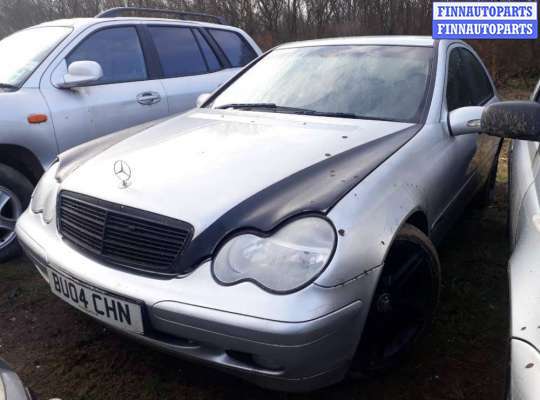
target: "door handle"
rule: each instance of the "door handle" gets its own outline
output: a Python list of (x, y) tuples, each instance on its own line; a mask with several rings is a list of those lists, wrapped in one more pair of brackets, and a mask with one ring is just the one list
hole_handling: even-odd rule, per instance
[(139, 104), (144, 105), (151, 105), (157, 103), (161, 101), (161, 97), (159, 93), (150, 91), (148, 92), (143, 92), (137, 95), (136, 99)]

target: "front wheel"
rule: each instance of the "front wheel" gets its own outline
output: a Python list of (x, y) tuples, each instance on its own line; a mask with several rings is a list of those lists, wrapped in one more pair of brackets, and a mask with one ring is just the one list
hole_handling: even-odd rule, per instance
[(398, 233), (387, 256), (377, 287), (374, 294), (363, 333), (351, 366), (350, 374), (353, 378), (383, 373), (399, 365), (410, 353), (432, 323), (438, 302), (440, 290), (440, 265), (437, 253), (429, 238), (421, 231), (412, 225), (405, 224)]
[(20, 254), (20, 247), (16, 239), (15, 230), (15, 224), (17, 219), (22, 213), (29, 203), (33, 187), (29, 180), (23, 175), (14, 169), (8, 166), (0, 164), (0, 263), (5, 262)]

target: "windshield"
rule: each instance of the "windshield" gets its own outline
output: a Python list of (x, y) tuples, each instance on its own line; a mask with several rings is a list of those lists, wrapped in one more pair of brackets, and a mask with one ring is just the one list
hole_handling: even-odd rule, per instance
[(351, 45), (345, 46), (319, 46), (284, 49), (278, 49), (268, 54), (223, 91), (212, 103), (213, 108), (234, 108), (251, 110), (279, 112), (312, 111), (314, 115), (342, 116), (395, 121), (418, 122), (426, 97), (426, 89), (429, 78), (433, 47)]
[(20, 31), (0, 41), (0, 84), (20, 87), (25, 81), (56, 46), (63, 39), (71, 32), (71, 28), (63, 27), (39, 27)]

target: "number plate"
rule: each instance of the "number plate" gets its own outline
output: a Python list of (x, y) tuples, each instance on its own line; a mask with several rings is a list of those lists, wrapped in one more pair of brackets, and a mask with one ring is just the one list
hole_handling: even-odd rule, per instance
[(86, 313), (96, 318), (121, 329), (141, 334), (144, 332), (142, 316), (142, 309), (140, 305), (115, 296), (111, 296), (103, 291), (82, 284), (51, 269), (48, 269), (50, 287), (53, 293), (68, 303)]

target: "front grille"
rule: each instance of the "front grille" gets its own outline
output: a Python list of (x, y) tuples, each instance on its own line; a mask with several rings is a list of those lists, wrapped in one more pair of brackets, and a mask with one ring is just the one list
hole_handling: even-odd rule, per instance
[(86, 250), (102, 261), (124, 267), (153, 272), (164, 273), (173, 273), (175, 264), (189, 243), (192, 237), (193, 227), (188, 223), (145, 211), (120, 205), (72, 192), (62, 191), (59, 196), (58, 207), (58, 228), (63, 238)]

